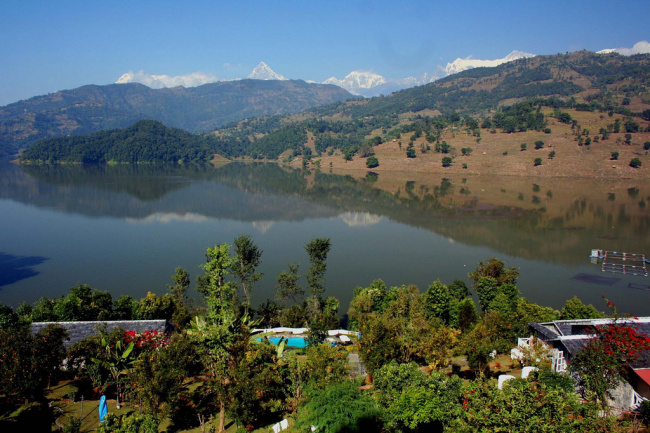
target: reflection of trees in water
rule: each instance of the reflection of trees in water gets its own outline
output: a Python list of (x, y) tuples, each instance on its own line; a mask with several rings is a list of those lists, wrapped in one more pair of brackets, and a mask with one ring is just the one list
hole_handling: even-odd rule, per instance
[(35, 276), (40, 273), (33, 268), (43, 263), (49, 258), (38, 256), (19, 256), (0, 251), (0, 287), (6, 286), (27, 278)]
[[(391, 174), (369, 174), (358, 180), (348, 175), (335, 175), (289, 168), (267, 163), (232, 163), (218, 168), (206, 166), (160, 167), (144, 165), (94, 166), (41, 166), (14, 168), (12, 175), (0, 174), (0, 184), (8, 186), (2, 194), (11, 198), (89, 215), (110, 215), (143, 219), (152, 214), (192, 214), (249, 221), (293, 221), (309, 218), (359, 214), (386, 217), (394, 221), (426, 229), (469, 245), (486, 246), (514, 256), (560, 262), (579, 262), (590, 248), (598, 247), (618, 250), (639, 249), (639, 240), (650, 236), (650, 215), (644, 211), (643, 188), (626, 186), (616, 190), (619, 194), (601, 189), (589, 182), (572, 181), (559, 189), (553, 188), (553, 181), (529, 181), (506, 178), (496, 180), (439, 178), (423, 181), (407, 180), (394, 192), (377, 188)], [(122, 195), (112, 193), (127, 193), (132, 199), (126, 201)]]

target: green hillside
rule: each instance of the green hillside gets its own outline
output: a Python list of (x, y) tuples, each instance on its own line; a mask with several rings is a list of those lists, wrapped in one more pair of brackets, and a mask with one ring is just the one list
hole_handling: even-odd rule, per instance
[(101, 130), (126, 127), (141, 119), (154, 119), (173, 127), (185, 129), (192, 132), (213, 129), (228, 123), (251, 117), (295, 113), (317, 106), (354, 98), (348, 92), (336, 86), (307, 83), (303, 81), (280, 81), (241, 80), (237, 81), (212, 83), (192, 88), (179, 88), (151, 89), (143, 85), (135, 83), (100, 86), (90, 85), (36, 97), (0, 107), (0, 157), (14, 154), (20, 149), (25, 148), (42, 139), (60, 136), (89, 134)]
[[(392, 139), (401, 139), (405, 146), (423, 136), (425, 148), (433, 148), (445, 131), (468, 131), (478, 139), (483, 131), (512, 133), (532, 130), (549, 132), (548, 123), (552, 115), (542, 113), (542, 108), (567, 109), (611, 116), (616, 114), (634, 122), (650, 119), (650, 95), (647, 88), (650, 83), (650, 55), (623, 56), (616, 54), (598, 54), (583, 51), (564, 55), (539, 56), (506, 63), (496, 67), (467, 70), (429, 84), (362, 101), (341, 102), (312, 109), (299, 115), (247, 120), (220, 128), (215, 132), (218, 138), (217, 152), (228, 157), (276, 158), (302, 156), (308, 159), (315, 155), (339, 153), (348, 159), (358, 155), (367, 157), (373, 146)], [(313, 142), (304, 139), (311, 133)]]
[(20, 159), (22, 163), (136, 163), (169, 163), (206, 162), (210, 160), (211, 154), (205, 137), (189, 133), (180, 129), (166, 127), (159, 122), (150, 120), (142, 120), (127, 128), (103, 131), (86, 136), (59, 137), (43, 140), (23, 152)]

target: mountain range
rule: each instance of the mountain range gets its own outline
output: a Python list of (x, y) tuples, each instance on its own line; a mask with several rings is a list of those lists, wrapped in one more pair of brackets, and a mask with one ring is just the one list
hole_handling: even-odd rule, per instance
[(153, 89), (138, 83), (111, 84), (102, 86), (90, 85), (40, 96), (0, 107), (0, 157), (9, 156), (41, 139), (60, 136), (89, 134), (101, 130), (127, 127), (139, 120), (150, 119), (161, 121), (167, 126), (181, 128), (191, 132), (211, 130), (231, 122), (253, 117), (295, 113), (318, 106), (355, 98), (350, 93), (335, 85), (315, 84), (294, 80), (271, 80), (245, 79), (236, 81), (210, 83), (195, 87), (181, 87)]
[[(400, 90), (429, 83), (445, 77), (471, 68), (496, 66), (500, 64), (523, 58), (533, 57), (535, 55), (515, 50), (503, 58), (488, 60), (474, 59), (470, 56), (466, 58), (458, 58), (452, 62), (432, 73), (425, 73), (419, 76), (413, 76), (402, 78), (387, 78), (379, 74), (369, 71), (356, 70), (351, 72), (341, 79), (333, 76), (323, 81), (322, 84), (332, 84), (340, 87), (355, 95), (367, 97), (372, 97), (391, 93)], [(138, 82), (153, 88), (173, 87), (181, 85), (190, 87), (209, 82), (215, 82), (218, 78), (206, 74), (196, 73), (175, 77), (128, 72), (124, 74), (117, 80), (116, 84)], [(262, 61), (253, 70), (247, 77), (248, 79), (271, 80), (289, 80), (284, 76), (273, 71), (269, 65)], [(316, 81), (307, 81), (311, 83), (316, 83)]]
[[(493, 59), (478, 59), (471, 56), (460, 58), (448, 63), (444, 66), (438, 66), (435, 71), (425, 73), (419, 76), (412, 76), (401, 78), (388, 78), (371, 71), (357, 70), (351, 72), (343, 78), (331, 77), (321, 83), (326, 84), (334, 84), (347, 90), (353, 94), (368, 97), (378, 96), (382, 94), (386, 95), (396, 91), (429, 83), (453, 74), (477, 67), (492, 67), (522, 58), (529, 58), (535, 56), (533, 54), (515, 50), (503, 58)], [(190, 87), (218, 81), (216, 76), (198, 72), (185, 75), (172, 77), (165, 75), (152, 75), (141, 72), (137, 73), (129, 72), (120, 77), (115, 83), (139, 82), (153, 88), (172, 87), (180, 85)], [(614, 48), (597, 51), (598, 54), (617, 53), (625, 56), (650, 53), (650, 41), (639, 41), (631, 48)], [(288, 80), (284, 76), (273, 71), (265, 62), (261, 62), (247, 77), (251, 79), (274, 80)], [(305, 80), (310, 83), (315, 81)]]

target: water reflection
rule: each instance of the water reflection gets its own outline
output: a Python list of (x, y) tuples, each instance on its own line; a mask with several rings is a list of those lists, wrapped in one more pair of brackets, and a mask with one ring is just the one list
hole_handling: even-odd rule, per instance
[(45, 262), (49, 258), (38, 256), (20, 256), (4, 252), (0, 252), (0, 287), (6, 286), (27, 278), (34, 277), (40, 273), (33, 268)]
[[(43, 275), (4, 283), (24, 290), (26, 294), (15, 293), (16, 304), (20, 297), (58, 296), (80, 281), (102, 289), (142, 296), (149, 290), (163, 290), (175, 266), (186, 266), (195, 276), (206, 246), (229, 241), (242, 232), (253, 234), (265, 251), (264, 299), (273, 296), (276, 275), (291, 262), (299, 261), (305, 243), (314, 236), (331, 236), (334, 246), (328, 280), (345, 306), (355, 285), (366, 285), (378, 277), (390, 284), (416, 283), (423, 288), (439, 277), (445, 282), (464, 277), (475, 263), (494, 255), (522, 268), (522, 293), (557, 307), (575, 294), (595, 303), (603, 293), (587, 282), (571, 280), (577, 274), (600, 274), (600, 267), (589, 264), (588, 254), (592, 248), (650, 254), (650, 217), (645, 206), (650, 198), (650, 186), (647, 182), (541, 178), (445, 177), (414, 173), (326, 173), (292, 169), (273, 164), (230, 164), (216, 168), (209, 166), (161, 167), (127, 165), (96, 167), (66, 166), (0, 167), (0, 217), (3, 223), (0, 242), (5, 250), (28, 257), (51, 256), (38, 269)], [(628, 290), (629, 284), (647, 284), (625, 278), (610, 289), (648, 297), (645, 290)], [(47, 273), (47, 279), (29, 286), (23, 282), (37, 280)], [(630, 305), (641, 303), (631, 298)]]
[(194, 166), (167, 168), (147, 166), (44, 166), (10, 167), (0, 172), (1, 196), (25, 203), (88, 216), (110, 216), (140, 223), (203, 222), (213, 218), (253, 222), (262, 234), (275, 222), (338, 217), (351, 226), (375, 225), (383, 218), (428, 230), (468, 245), (487, 246), (503, 253), (529, 259), (563, 263), (580, 263), (591, 248), (644, 252), (650, 235), (650, 217), (645, 208), (645, 200), (650, 199), (648, 184), (638, 181), (618, 182), (566, 179), (537, 179), (532, 183), (524, 178), (444, 178), (436, 180), (428, 176), (417, 177), (411, 174), (380, 175), (370, 172), (359, 176), (328, 174), (284, 168), (275, 164), (232, 164), (215, 169), (208, 166)]

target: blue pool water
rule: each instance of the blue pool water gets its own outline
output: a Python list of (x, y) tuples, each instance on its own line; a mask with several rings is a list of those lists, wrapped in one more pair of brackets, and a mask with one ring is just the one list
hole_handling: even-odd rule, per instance
[[(288, 340), (287, 345), (289, 347), (302, 348), (306, 347), (306, 339), (299, 337), (290, 337), (285, 340)], [(276, 337), (268, 338), (268, 340), (272, 343), (277, 346), (282, 338)], [(256, 338), (257, 341), (262, 341), (262, 338)]]

